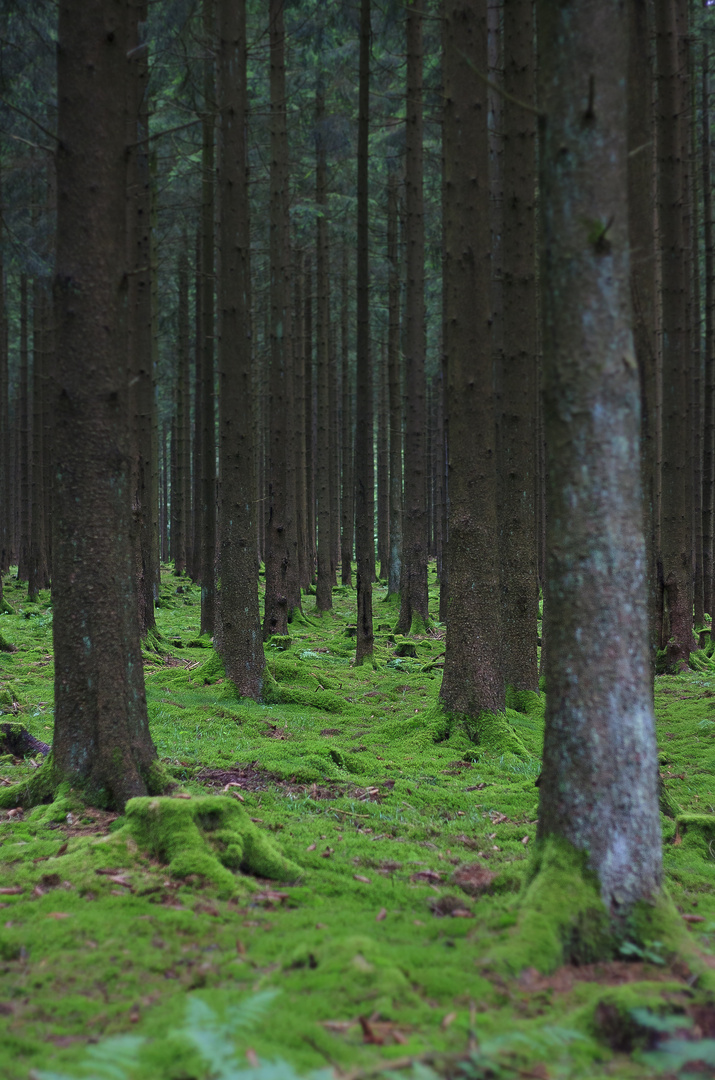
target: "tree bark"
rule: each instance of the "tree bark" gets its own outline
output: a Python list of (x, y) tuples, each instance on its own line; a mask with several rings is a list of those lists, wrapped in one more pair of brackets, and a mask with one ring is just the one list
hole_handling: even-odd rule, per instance
[(31, 479), (30, 475), (31, 461), (30, 452), (31, 440), (30, 385), (28, 307), (28, 284), (26, 274), (22, 273), (20, 277), (20, 357), (19, 428), (18, 462), (19, 472), (19, 527), (18, 564), (17, 581), (27, 581), (29, 576), (30, 518), (31, 506), (30, 499)]
[(386, 342), (380, 349), (380, 357), (377, 375), (377, 406), (378, 410), (377, 431), (377, 556), (379, 566), (378, 579), (387, 580), (389, 571), (389, 428), (388, 392), (387, 347)]
[(355, 662), (358, 666), (373, 655), (372, 583), (374, 576), (374, 469), (373, 446), (373, 393), (370, 346), (369, 261), (369, 195), (368, 172), (371, 13), (370, 0), (361, 0), (360, 13), (357, 174), (357, 328), (356, 431), (355, 444), (357, 625)]
[(176, 400), (176, 445), (175, 452), (176, 470), (172, 480), (172, 519), (174, 523), (174, 531), (172, 537), (172, 549), (175, 576), (182, 576), (186, 571), (190, 472), (189, 397), (190, 386), (189, 341), (188, 257), (186, 247), (186, 238), (184, 235), (178, 263), (178, 362)]
[(44, 437), (44, 413), (48, 334), (48, 300), (42, 284), (36, 279), (33, 283), (33, 341), (32, 396), (33, 409), (31, 479), (31, 516), (28, 573), (28, 598), (37, 601), (39, 590), (49, 588), (50, 582), (47, 555), (45, 511), (45, 485), (47, 477), (45, 466)]
[(352, 562), (355, 525), (355, 497), (353, 443), (353, 415), (352, 392), (349, 362), (348, 247), (344, 244), (341, 277), (341, 320), (342, 410), (342, 466), (341, 529), (341, 583), (350, 587), (352, 583)]
[(315, 386), (313, 358), (313, 277), (311, 255), (307, 254), (304, 261), (305, 283), (304, 340), (305, 422), (306, 467), (306, 541), (309, 584), (314, 581), (316, 570), (316, 523), (315, 474), (315, 434), (314, 401)]
[(487, 0), (446, 0), (443, 43), (445, 194), (444, 244), (449, 355), (447, 401), (449, 420), (449, 542), (447, 554), (449, 584), (447, 631), (443, 681), (440, 698), (446, 710), (475, 719), (504, 709), (504, 677), (502, 669), (499, 550), (497, 508), (496, 407), (490, 328), (490, 225), (489, 154), (486, 87), (476, 73), (487, 69)]
[(425, 260), (423, 182), (423, 108), (423, 51), (422, 10), (410, 5), (406, 15), (407, 59), (405, 168), (407, 274), (405, 308), (405, 373), (406, 415), (404, 457), (405, 474), (401, 587), (401, 605), (397, 628), (400, 633), (423, 632), (429, 627), (427, 570), (428, 550), (426, 492), (426, 463), (425, 440), (426, 416), (424, 266)]
[(52, 765), (57, 780), (66, 778), (100, 805), (122, 807), (130, 796), (144, 795), (156, 785), (156, 752), (149, 733), (142, 668), (132, 551), (131, 466), (126, 331), (126, 116), (129, 36), (127, 4), (112, 0), (87, 5), (83, 0), (61, 0), (59, 7), (58, 65), (58, 220), (55, 292), (57, 319), (57, 375), (53, 396), (56, 424), (53, 519), (53, 636), (55, 660), (55, 725)]
[(324, 126), (325, 122), (325, 103), (322, 88), (316, 92), (316, 202), (318, 209), (316, 244), (317, 266), (317, 442), (316, 469), (317, 569), (316, 611), (321, 612), (332, 610), (332, 533), (330, 487), (330, 446), (329, 345), (330, 308), (327, 206), (327, 170)]
[(518, 691), (538, 691), (537, 642), (538, 597), (536, 523), (536, 495), (537, 307), (535, 245), (536, 139), (533, 0), (507, 0), (504, 7), (504, 99), (502, 104), (503, 146), (502, 261), (503, 344), (500, 452), (500, 514), (504, 663), (504, 682)]
[(684, 235), (683, 208), (688, 196), (685, 170), (682, 155), (685, 143), (683, 128), (688, 111), (687, 80), (681, 68), (676, 7), (685, 1), (654, 0), (658, 88), (657, 108), (658, 188), (657, 193), (661, 256), (662, 357), (663, 403), (661, 487), (661, 551), (663, 571), (664, 621), (662, 646), (666, 648), (666, 662), (672, 671), (687, 667), (692, 640), (692, 483), (688, 421), (689, 407), (688, 303), (686, 262), (688, 257)]
[[(713, 618), (714, 582), (713, 549), (714, 516), (713, 511), (713, 489), (715, 482), (715, 298), (711, 173), (710, 98), (709, 55), (708, 41), (704, 39), (702, 48), (701, 158), (703, 203), (704, 261), (704, 332), (705, 366), (703, 445), (703, 544), (704, 600), (705, 609)], [(702, 1), (707, 8), (707, 0)]]
[(220, 651), (227, 675), (240, 696), (260, 700), (265, 665), (259, 611), (254, 512), (256, 500), (254, 462), (254, 438), (251, 346), (247, 280), (247, 252), (250, 239), (245, 134), (247, 106), (246, 67), (246, 0), (219, 0), (219, 39), (218, 66), (220, 99), (219, 156), (220, 254), (219, 300), (220, 310), (219, 354), (220, 506), (220, 572), (218, 598)]
[(388, 164), (387, 213), (388, 307), (388, 346), (390, 485), (389, 526), (390, 548), (388, 580), (388, 597), (399, 595), (402, 564), (402, 532), (403, 510), (402, 472), (403, 434), (403, 403), (401, 382), (400, 325), (400, 281), (398, 243), (398, 177), (395, 162), (391, 160)]
[(625, 6), (617, 0), (583, 0), (567, 8), (542, 0), (537, 5), (540, 57), (539, 103), (544, 115), (540, 156), (543, 223), (544, 369), (544, 416), (547, 449), (546, 724), (538, 837), (562, 839), (587, 856), (607, 909), (622, 915), (637, 901), (655, 896), (662, 876), (655, 734), (650, 689), (644, 543), (639, 458), (640, 390), (633, 348), (628, 250), (627, 115), (626, 86), (628, 43)]

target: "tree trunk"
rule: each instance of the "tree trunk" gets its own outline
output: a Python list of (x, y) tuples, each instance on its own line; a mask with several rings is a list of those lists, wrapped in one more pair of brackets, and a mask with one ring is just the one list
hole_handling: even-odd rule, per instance
[(293, 406), (288, 396), (292, 385), (288, 351), (290, 347), (288, 272), (290, 255), (287, 223), (289, 158), (286, 122), (285, 59), (285, 37), (283, 17), (283, 0), (269, 0), (270, 36), (271, 159), (270, 182), (270, 254), (271, 276), (270, 305), (270, 420), (268, 476), (268, 515), (266, 525), (266, 584), (263, 635), (265, 641), (273, 634), (286, 635), (291, 604), (292, 579), (298, 576), (290, 565), (291, 559), (287, 473), (288, 410)]
[(316, 246), (317, 254), (317, 406), (318, 410), (316, 472), (317, 518), (317, 574), (316, 611), (321, 612), (332, 610), (332, 540), (330, 486), (330, 449), (329, 346), (330, 302), (329, 285), (327, 203), (327, 170), (324, 126), (325, 122), (325, 105), (323, 92), (320, 88), (316, 94), (316, 202), (318, 209)]
[(20, 275), (20, 353), (19, 434), (19, 540), (17, 581), (27, 581), (29, 576), (31, 509), (30, 495), (31, 485), (30, 471), (31, 465), (30, 449), (31, 441), (30, 383), (28, 309), (28, 288), (27, 277), (24, 273)]
[(359, 665), (373, 654), (372, 584), (374, 576), (374, 469), (373, 446), (373, 393), (370, 348), (369, 265), (369, 196), (368, 173), (371, 12), (370, 0), (361, 0), (360, 16), (359, 87), (357, 174), (357, 332), (356, 429), (355, 446), (357, 627), (355, 664)]
[(261, 635), (255, 543), (254, 507), (256, 503), (254, 460), (254, 437), (250, 321), (247, 300), (247, 251), (250, 240), (245, 131), (247, 107), (246, 68), (246, 6), (244, 0), (219, 0), (219, 50), (218, 54), (220, 105), (219, 199), (220, 213), (219, 342), (220, 518), (220, 573), (218, 597), (220, 651), (227, 675), (240, 696), (260, 699), (265, 661)]
[(538, 691), (537, 640), (538, 598), (536, 523), (536, 496), (537, 306), (535, 250), (536, 135), (533, 0), (509, 0), (504, 8), (503, 186), (503, 234), (502, 256), (503, 348), (500, 450), (500, 512), (504, 680), (517, 691)]
[(304, 299), (303, 295), (304, 277), (302, 270), (303, 257), (299, 254), (293, 261), (293, 315), (292, 358), (294, 389), (294, 436), (297, 560), (298, 588), (307, 590), (310, 583), (310, 575), (307, 551), (306, 460), (306, 422), (305, 377)]
[(309, 583), (314, 581), (316, 570), (316, 545), (315, 452), (314, 393), (315, 384), (313, 368), (313, 280), (311, 256), (307, 253), (305, 260), (304, 360), (305, 400), (306, 487), (306, 540)]
[(40, 589), (48, 589), (50, 583), (47, 556), (45, 510), (45, 487), (47, 472), (44, 466), (45, 459), (44, 446), (44, 417), (48, 332), (48, 301), (42, 284), (36, 279), (33, 283), (33, 362), (32, 385), (33, 418), (32, 429), (31, 500), (30, 542), (28, 572), (28, 598), (36, 602)]
[(683, 128), (688, 112), (687, 80), (681, 70), (676, 7), (686, 1), (655, 0), (655, 18), (658, 89), (657, 111), (658, 185), (657, 195), (661, 254), (662, 370), (663, 389), (661, 546), (665, 614), (663, 631), (667, 665), (672, 670), (686, 669), (692, 641), (692, 483), (689, 429), (689, 381), (690, 361), (686, 328), (688, 307), (686, 262), (689, 256), (686, 249), (683, 222), (683, 208), (688, 196), (685, 171), (682, 155), (684, 143)]
[(184, 237), (179, 257), (178, 274), (178, 362), (176, 400), (176, 446), (175, 450), (176, 470), (172, 480), (172, 519), (174, 523), (174, 531), (172, 535), (172, 550), (175, 576), (182, 576), (186, 569), (190, 473), (189, 400), (190, 373), (189, 368), (189, 308), (188, 285), (188, 259), (186, 247), (186, 237)]
[[(715, 329), (714, 310), (715, 302), (712, 203), (710, 155), (712, 151), (710, 132), (709, 48), (708, 41), (704, 39), (702, 47), (701, 159), (703, 202), (704, 258), (704, 330), (705, 364), (703, 445), (703, 505), (702, 510), (704, 587), (704, 608), (713, 618), (714, 582), (713, 549), (713, 488), (715, 484)], [(706, 8), (708, 0), (702, 0)]]
[(344, 244), (341, 279), (341, 325), (342, 403), (342, 465), (341, 534), (341, 583), (350, 587), (352, 583), (352, 563), (355, 526), (355, 498), (353, 440), (353, 416), (352, 393), (349, 362), (348, 247)]
[(406, 13), (407, 41), (406, 131), (405, 160), (407, 274), (405, 308), (405, 370), (406, 416), (404, 458), (405, 475), (401, 588), (401, 606), (397, 629), (401, 633), (423, 633), (429, 626), (427, 568), (428, 550), (426, 492), (426, 463), (425, 440), (426, 417), (424, 272), (425, 254), (424, 233), (422, 116), (423, 54), (422, 11), (411, 4)]
[[(477, 720), (482, 714), (504, 711), (504, 682), (501, 647), (500, 575), (497, 509), (496, 410), (490, 327), (490, 201), (486, 87), (476, 74), (487, 66), (487, 0), (447, 0), (445, 7), (444, 54), (444, 162), (446, 186), (444, 236), (449, 361), (448, 366), (447, 411), (449, 418), (449, 544), (447, 553), (449, 588), (446, 646), (441, 700), (446, 710)], [(480, 731), (480, 742), (488, 736)]]
[(215, 203), (214, 170), (215, 82), (214, 69), (215, 11), (214, 0), (203, 0), (204, 70), (204, 111), (202, 119), (201, 304), (201, 433), (202, 442), (200, 564), (201, 586), (201, 634), (214, 635), (216, 586), (215, 579), (216, 541), (216, 464), (214, 354), (214, 257)]
[(389, 531), (390, 548), (387, 597), (399, 595), (402, 564), (402, 532), (403, 510), (402, 474), (403, 430), (403, 404), (401, 382), (400, 327), (400, 280), (398, 246), (398, 177), (395, 161), (388, 162), (387, 215), (388, 305), (388, 349), (390, 480)]
[(540, 156), (543, 223), (544, 369), (544, 415), (547, 448), (546, 725), (538, 837), (560, 839), (586, 855), (607, 909), (624, 915), (637, 900), (653, 898), (661, 885), (661, 863), (656, 748), (649, 673), (645, 563), (639, 458), (639, 386), (632, 334), (628, 249), (627, 116), (626, 85), (628, 42), (625, 7), (617, 0), (584, 0), (568, 8), (539, 0), (540, 104), (545, 116)]
[(156, 783), (156, 753), (149, 732), (143, 680), (132, 551), (131, 472), (126, 331), (126, 116), (129, 38), (127, 5), (110, 0), (88, 5), (84, 0), (62, 0), (59, 9), (58, 64), (58, 220), (55, 292), (57, 319), (57, 377), (53, 401), (56, 423), (53, 518), (53, 636), (55, 660), (55, 728), (51, 767), (56, 780), (66, 779), (100, 805), (122, 807), (130, 796), (146, 794)]
[(380, 569), (376, 577), (387, 581), (389, 570), (389, 427), (388, 402), (387, 343), (380, 348), (380, 358), (377, 377), (377, 406), (378, 410), (377, 435), (377, 556)]
[[(11, 463), (10, 390), (7, 339), (6, 287), (3, 254), (3, 245), (0, 244), (0, 581), (11, 565), (12, 543), (12, 494)], [(0, 230), (4, 213), (2, 190), (0, 188)], [(0, 595), (0, 611), (2, 607), (2, 599)]]

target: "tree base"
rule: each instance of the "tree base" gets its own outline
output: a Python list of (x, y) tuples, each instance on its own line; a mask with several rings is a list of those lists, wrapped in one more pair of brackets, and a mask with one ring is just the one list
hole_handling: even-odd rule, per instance
[[(72, 792), (74, 802), (104, 809), (124, 809), (103, 789), (98, 789), (89, 782), (83, 784), (77, 777), (70, 778), (56, 768), (51, 748), (45, 762), (28, 780), (0, 790), (0, 809), (9, 809), (19, 807), (28, 808), (45, 804), (50, 804)], [(160, 795), (177, 785), (158, 760), (154, 759), (141, 775), (149, 795)]]
[(460, 725), (471, 742), (491, 752), (504, 754), (509, 753), (521, 758), (527, 758), (531, 756), (521, 740), (509, 723), (506, 714), (483, 711), (476, 717), (446, 709), (445, 713), (452, 722)]
[(302, 873), (301, 868), (283, 856), (271, 839), (255, 826), (244, 809), (235, 800), (222, 796), (194, 798), (136, 798), (129, 801), (126, 808), (126, 825), (117, 835), (127, 834), (142, 848), (167, 865), (173, 877), (182, 878), (197, 875), (215, 885), (222, 895), (232, 896), (237, 886), (234, 870), (278, 881), (296, 880)]
[(529, 876), (517, 904), (517, 924), (487, 960), (487, 967), (513, 975), (532, 967), (546, 976), (565, 964), (580, 965), (617, 959), (649, 960), (660, 964), (677, 954), (707, 978), (704, 966), (699, 962), (675, 907), (665, 894), (637, 904), (628, 913), (615, 915), (608, 911), (601, 898), (595, 874), (587, 867), (587, 855), (576, 850), (567, 841), (550, 838), (536, 846)]

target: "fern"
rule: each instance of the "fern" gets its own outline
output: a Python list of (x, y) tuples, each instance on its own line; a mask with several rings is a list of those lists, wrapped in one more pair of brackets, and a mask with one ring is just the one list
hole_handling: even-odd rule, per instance
[[(145, 1041), (142, 1037), (126, 1035), (108, 1038), (95, 1045), (89, 1046), (86, 1051), (86, 1061), (81, 1065), (85, 1076), (89, 1076), (93, 1080), (129, 1080), (134, 1069), (139, 1065), (140, 1053)], [(77, 1080), (67, 1074), (34, 1069), (30, 1075), (30, 1080)]]

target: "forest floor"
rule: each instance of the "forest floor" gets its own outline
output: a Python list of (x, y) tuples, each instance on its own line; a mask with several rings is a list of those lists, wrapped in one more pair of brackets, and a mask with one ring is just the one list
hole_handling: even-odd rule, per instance
[[(281, 1080), (320, 1069), (355, 1076), (420, 1060), (450, 1074), (468, 1054), (464, 1077), (580, 1078), (673, 1076), (714, 1074), (715, 999), (702, 992), (685, 962), (670, 960), (657, 940), (605, 963), (562, 968), (548, 976), (490, 966), (490, 954), (510, 932), (535, 837), (543, 719), (542, 703), (528, 715), (510, 711), (507, 719), (528, 752), (520, 757), (489, 752), (446, 723), (437, 708), (445, 630), (414, 641), (414, 651), (390, 633), (397, 616), (380, 585), (374, 591), (377, 666), (352, 667), (355, 591), (336, 587), (333, 613), (318, 618), (309, 595), (287, 651), (267, 646), (268, 667), (292, 704), (263, 706), (236, 700), (207, 641), (198, 638), (199, 590), (165, 570), (157, 618), (167, 651), (144, 653), (151, 730), (160, 756), (184, 793), (234, 797), (304, 873), (292, 886), (237, 875), (235, 894), (227, 898), (196, 875), (179, 881), (132, 843), (115, 839), (122, 819), (72, 803), (72, 795), (48, 808), (0, 813), (0, 1075), (7, 1080), (39, 1077), (132, 1080), (206, 1080), (207, 1076)], [(673, 813), (715, 813), (715, 670), (657, 679), (657, 721), (662, 774)], [(19, 651), (0, 655), (0, 711), (22, 720), (36, 737), (51, 743), (53, 679), (50, 594), (30, 605), (23, 587), (8, 577), (5, 595), (16, 611), (0, 617), (0, 631)], [(715, 843), (678, 833), (674, 817), (662, 816), (668, 889), (704, 961), (715, 947)], [(0, 785), (27, 778), (39, 761), (0, 758)], [(429, 572), (436, 617), (437, 588)]]

